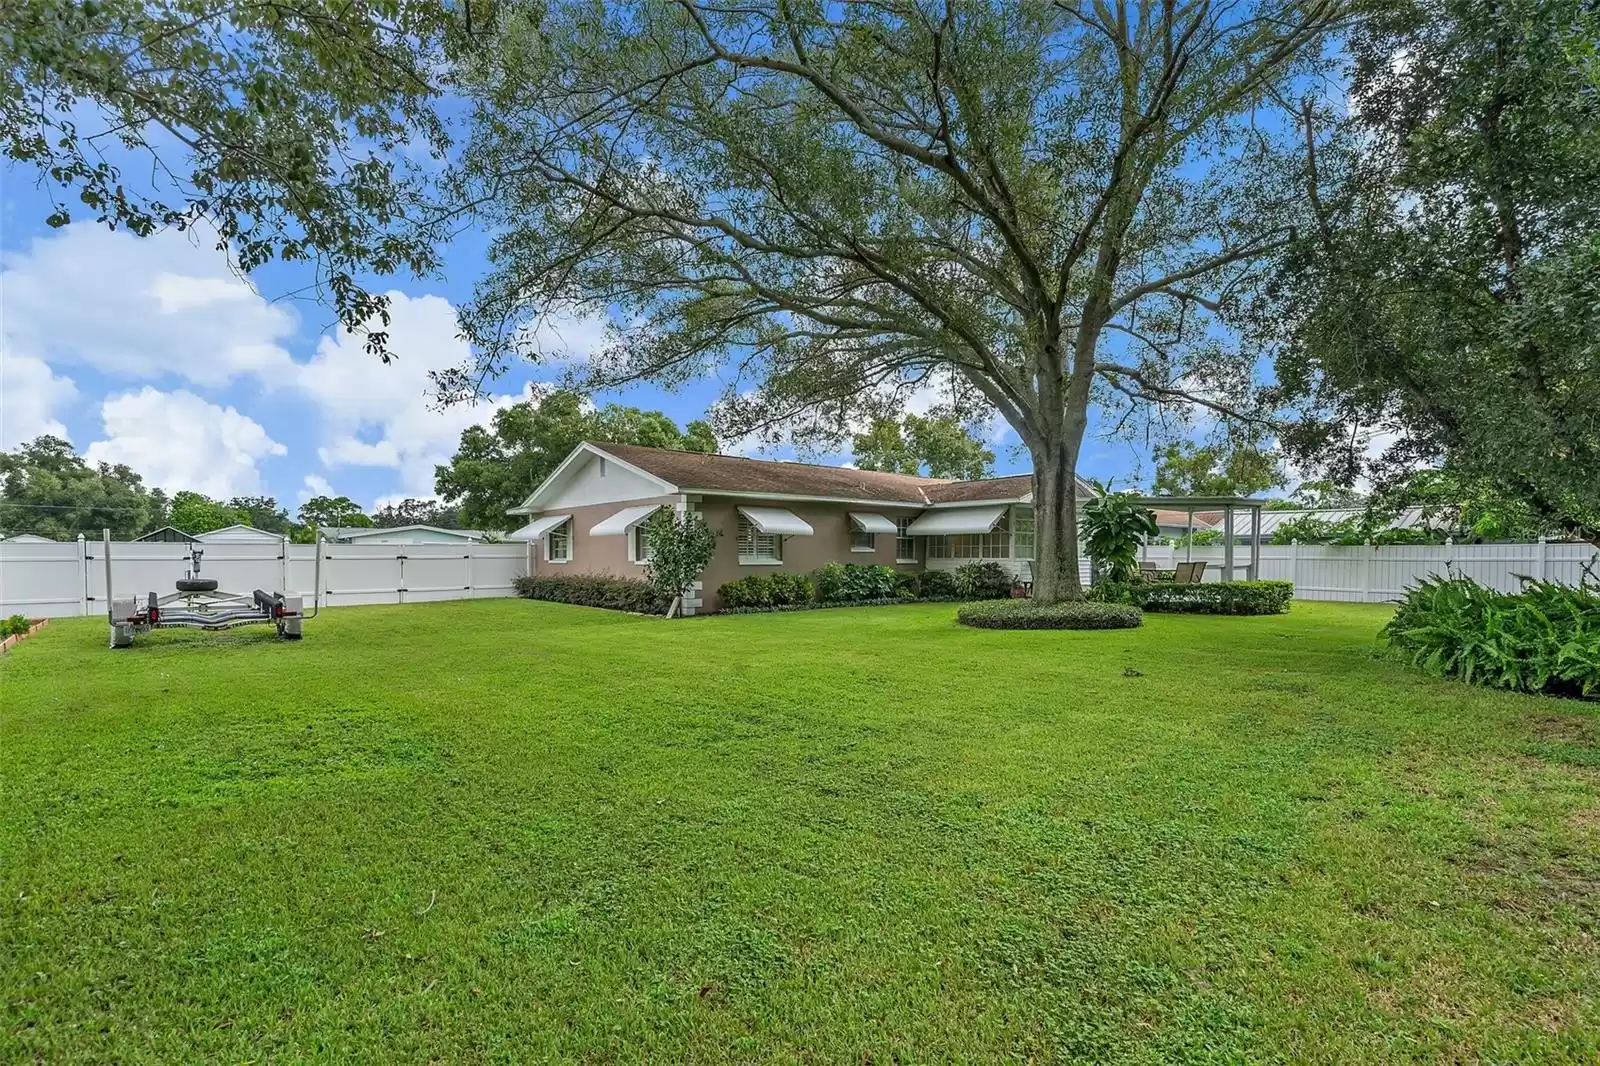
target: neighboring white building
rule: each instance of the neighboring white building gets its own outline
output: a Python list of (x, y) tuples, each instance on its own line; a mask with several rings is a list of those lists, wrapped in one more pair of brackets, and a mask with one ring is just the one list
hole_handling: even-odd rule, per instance
[(211, 544), (252, 543), (269, 543), (280, 544), (283, 538), (280, 534), (273, 533), (242, 524), (236, 524), (196, 535), (195, 539), (203, 543)]
[(448, 529), (424, 524), (412, 524), (398, 527), (356, 527), (322, 530), (326, 535), (340, 543), (381, 544), (469, 544), (485, 541), (484, 531), (474, 530)]
[(53, 539), (30, 533), (22, 533), (3, 538), (3, 542), (8, 543), (51, 544), (57, 543)]

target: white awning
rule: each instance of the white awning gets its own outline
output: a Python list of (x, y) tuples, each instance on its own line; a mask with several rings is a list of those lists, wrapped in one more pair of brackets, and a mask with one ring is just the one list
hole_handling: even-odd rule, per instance
[(789, 510), (779, 508), (749, 507), (737, 507), (738, 512), (750, 521), (760, 533), (788, 536), (808, 536), (814, 534), (814, 530), (809, 524)]
[(592, 536), (617, 536), (626, 535), (631, 529), (645, 520), (658, 511), (663, 504), (652, 504), (626, 508), (594, 525), (590, 530)]
[(864, 532), (878, 534), (895, 534), (898, 530), (895, 522), (880, 514), (872, 513), (850, 512), (849, 517), (856, 528)]
[(507, 535), (507, 540), (518, 541), (532, 541), (540, 539), (553, 529), (572, 518), (569, 514), (544, 516), (534, 520), (526, 525)]
[(985, 506), (930, 510), (913, 521), (906, 532), (911, 535), (983, 534), (991, 532), (1007, 510), (1006, 504)]

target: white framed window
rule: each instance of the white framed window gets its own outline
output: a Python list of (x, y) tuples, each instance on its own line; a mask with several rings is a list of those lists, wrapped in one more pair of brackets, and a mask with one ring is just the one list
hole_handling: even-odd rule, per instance
[(876, 534), (852, 528), (850, 532), (850, 548), (852, 552), (876, 552)]
[[(1008, 514), (1003, 514), (994, 529), (985, 534), (957, 534), (927, 537), (927, 554), (930, 559), (973, 559), (982, 560), (1011, 558), (1011, 528)], [(1031, 553), (1031, 528), (1029, 537)]]
[(897, 530), (895, 552), (897, 562), (904, 563), (913, 563), (917, 561), (915, 539), (908, 531), (910, 524), (915, 520), (909, 516), (895, 519)]
[(737, 540), (739, 562), (745, 565), (782, 563), (782, 536), (760, 532), (748, 518), (741, 514), (738, 521)]
[(633, 562), (643, 564), (650, 562), (653, 556), (647, 530), (648, 523), (642, 522), (629, 530), (630, 542), (630, 557)]
[(572, 523), (569, 519), (547, 533), (545, 539), (545, 556), (547, 561), (558, 563), (570, 562), (572, 555)]
[(1012, 509), (1011, 525), (1013, 536), (1012, 546), (1014, 557), (1018, 559), (1033, 559), (1035, 550), (1035, 520), (1032, 507), (1017, 506)]

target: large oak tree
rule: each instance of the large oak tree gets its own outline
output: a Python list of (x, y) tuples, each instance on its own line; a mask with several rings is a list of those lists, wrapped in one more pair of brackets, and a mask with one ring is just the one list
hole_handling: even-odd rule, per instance
[(715, 371), (728, 383), (718, 430), (739, 433), (766, 426), (847, 437), (856, 417), (930, 378), (953, 373), (1014, 428), (1033, 458), (1038, 526), (1034, 594), (1043, 600), (1079, 596), (1074, 475), (1094, 405), (1202, 403), (1238, 415), (1253, 363), (1217, 330), (1247, 299), (1264, 263), (1284, 246), (1304, 195), (1299, 138), (1274, 107), (1348, 12), (1345, 0), (1063, 0), (1057, 4), (915, 0), (832, 4), (760, 0), (731, 5), (669, 1), (504, 3), (496, 31), (460, 82), (477, 103), (459, 194), (494, 226), (493, 269), (466, 319), (485, 360), (445, 383), (466, 390), (519, 355), (537, 354), (537, 320), (548, 313), (605, 310), (628, 323), (592, 367), (594, 386), (645, 378), (671, 383)]

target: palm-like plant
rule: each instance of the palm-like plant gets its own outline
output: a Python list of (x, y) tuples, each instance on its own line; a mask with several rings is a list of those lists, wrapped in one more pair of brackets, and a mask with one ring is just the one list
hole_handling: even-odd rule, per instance
[(1113, 493), (1108, 484), (1097, 485), (1101, 493), (1083, 507), (1082, 528), (1086, 550), (1098, 566), (1113, 581), (1130, 581), (1136, 573), (1138, 553), (1144, 538), (1156, 536), (1159, 532), (1154, 512), (1138, 504), (1134, 495)]

